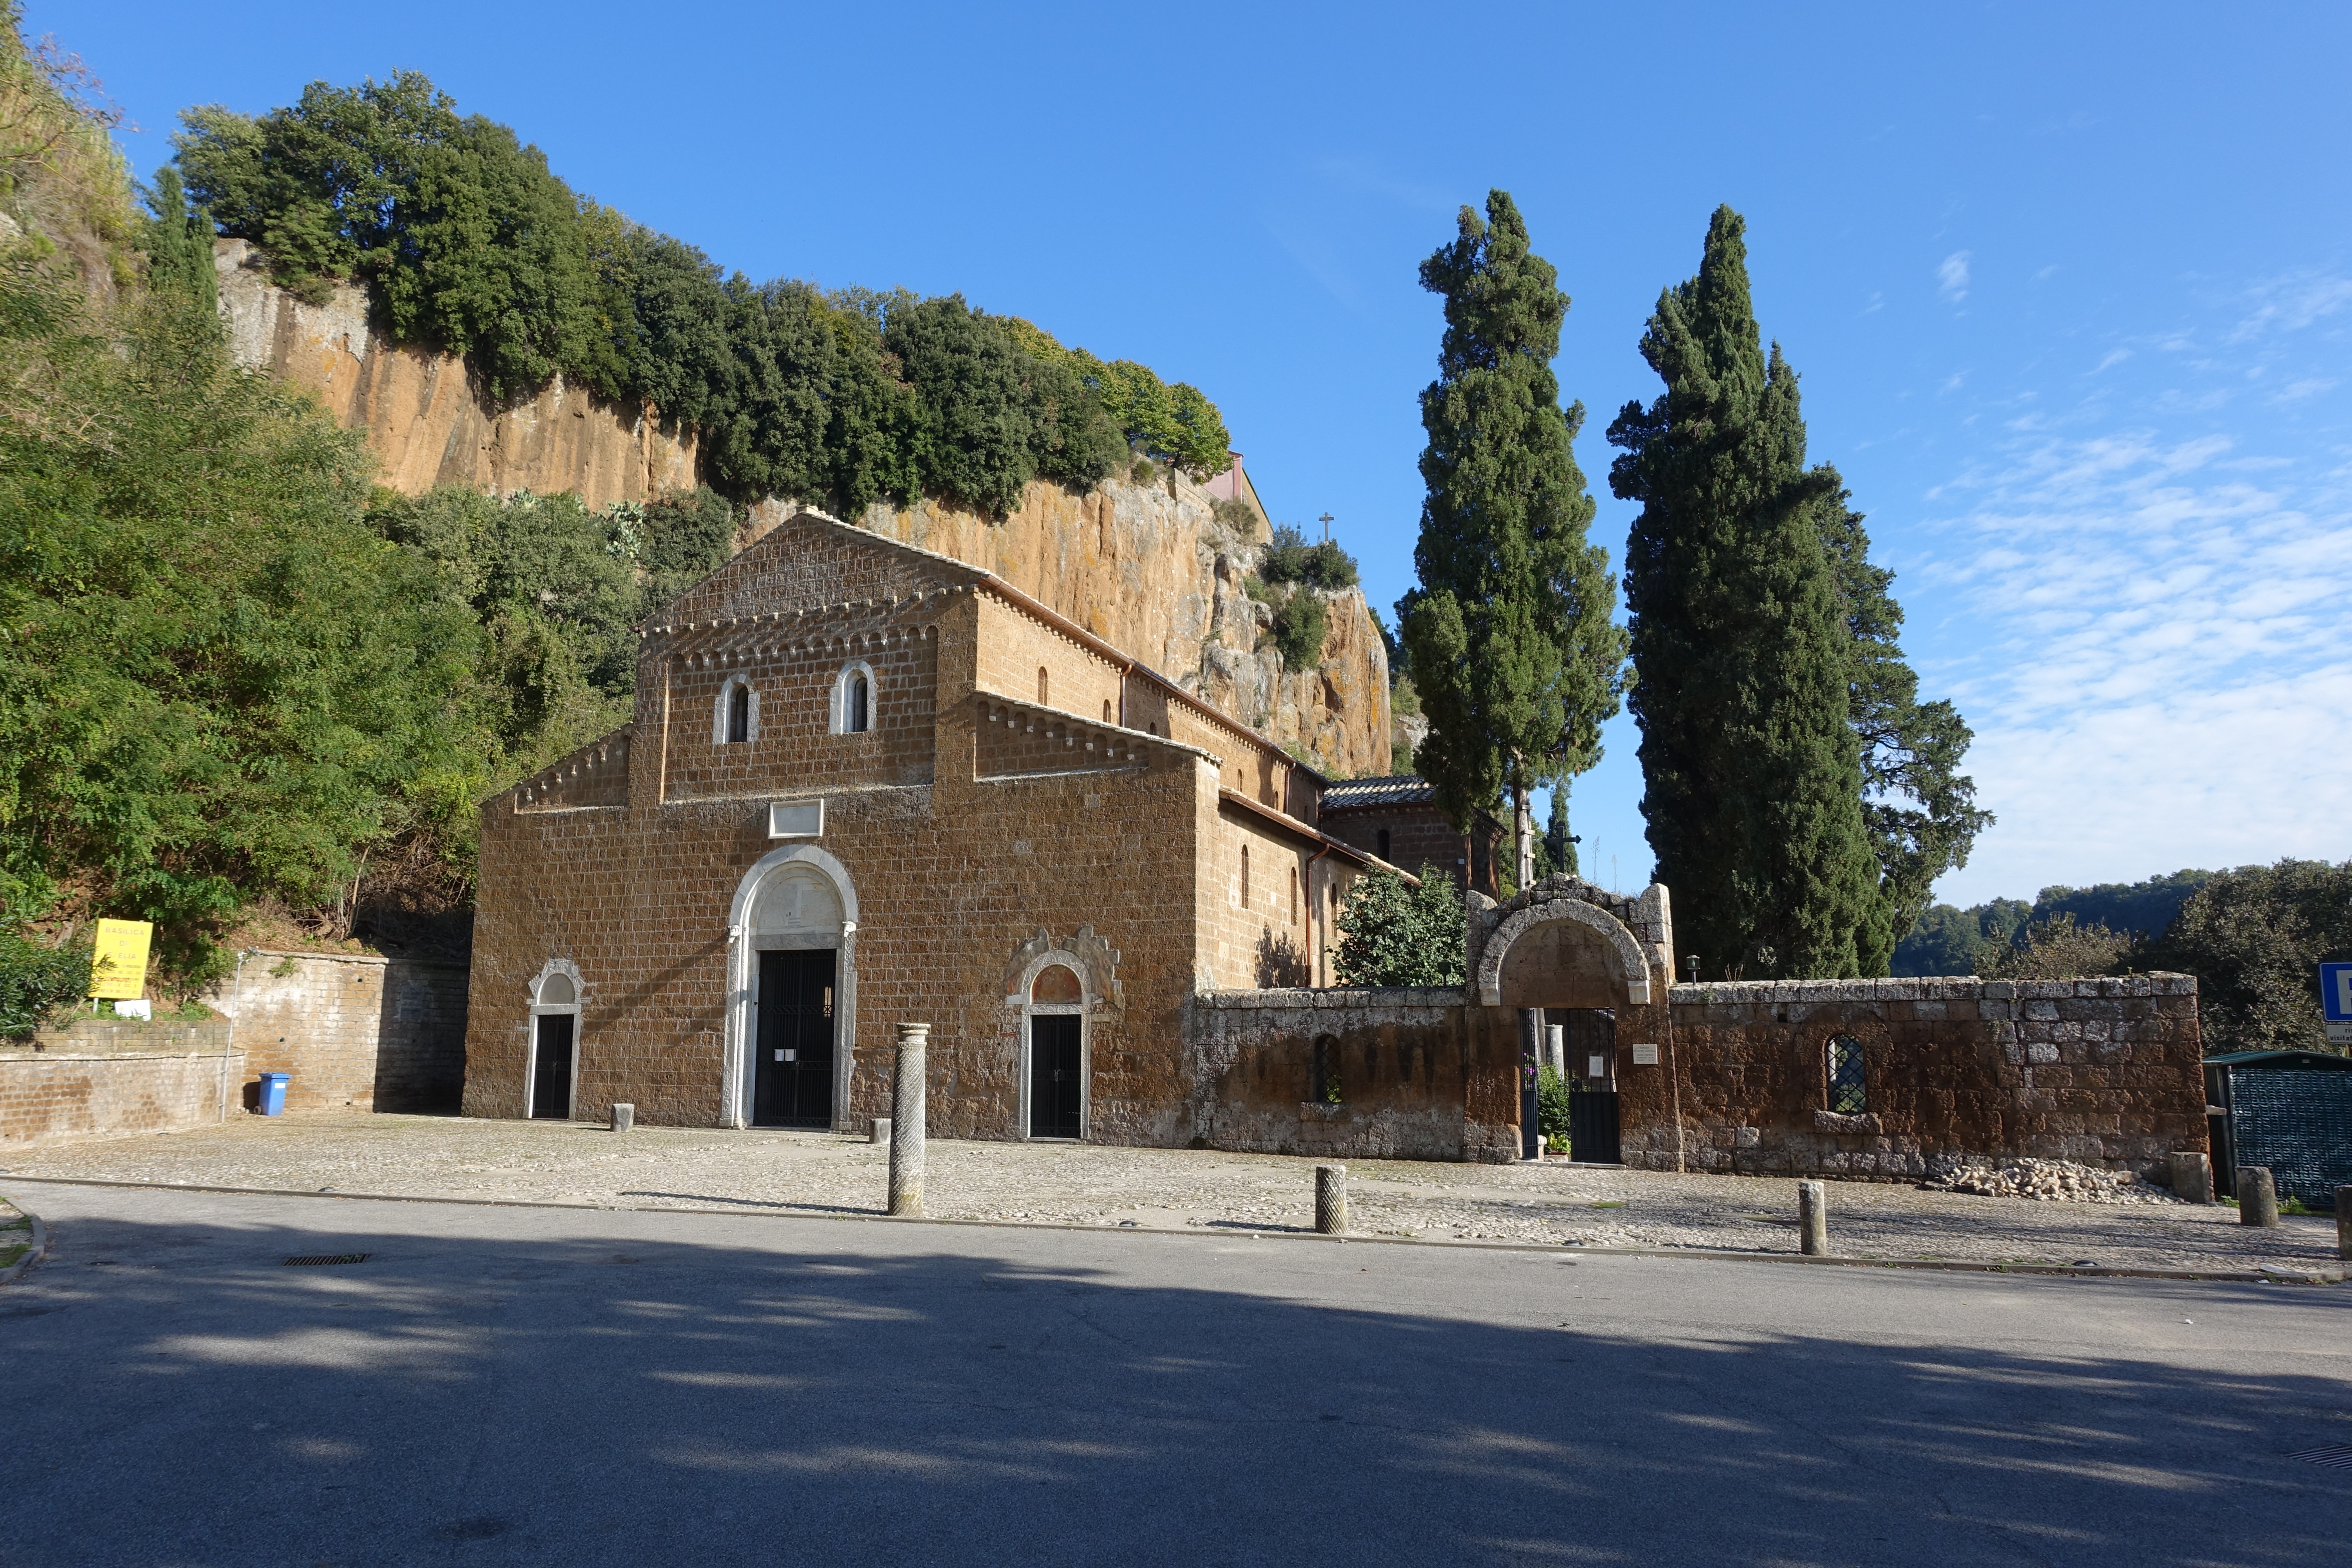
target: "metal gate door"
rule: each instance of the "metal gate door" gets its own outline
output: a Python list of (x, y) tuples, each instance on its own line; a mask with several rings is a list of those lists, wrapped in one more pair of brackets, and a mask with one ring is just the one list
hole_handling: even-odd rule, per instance
[(1035, 1138), (1079, 1138), (1082, 1134), (1082, 1080), (1081, 1020), (1078, 1016), (1037, 1014), (1030, 1018), (1031, 1048), (1030, 1135)]
[(833, 1123), (835, 951), (824, 949), (761, 952), (752, 1122), (760, 1126), (827, 1128)]
[(1581, 1089), (1572, 1089), (1570, 1096), (1570, 1158), (1573, 1163), (1610, 1164), (1621, 1163), (1619, 1094)]

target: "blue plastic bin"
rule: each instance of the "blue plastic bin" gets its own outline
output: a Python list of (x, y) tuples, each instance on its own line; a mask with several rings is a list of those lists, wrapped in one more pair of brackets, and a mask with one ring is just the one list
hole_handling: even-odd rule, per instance
[(277, 1072), (264, 1072), (259, 1077), (259, 1103), (261, 1114), (273, 1117), (283, 1114), (287, 1088), (290, 1080), (290, 1074)]

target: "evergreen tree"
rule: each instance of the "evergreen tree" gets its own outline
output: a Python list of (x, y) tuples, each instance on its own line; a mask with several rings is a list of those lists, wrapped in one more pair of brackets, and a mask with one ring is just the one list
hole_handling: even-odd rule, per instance
[(1422, 264), (1422, 285), (1446, 300), (1439, 377), (1421, 396), (1428, 445), (1420, 461), (1427, 489), (1415, 558), (1420, 585), (1401, 605), (1403, 636), (1431, 730), (1413, 758), (1449, 821), (1462, 830), (1507, 788), (1515, 807), (1517, 882), (1532, 879), (1533, 842), (1528, 792), (1546, 779), (1564, 781), (1599, 760), (1599, 725), (1616, 711), (1623, 690), (1624, 633), (1610, 619), (1616, 589), (1602, 550), (1586, 541), (1594, 506), (1572, 452), (1583, 405), (1562, 410), (1551, 364), (1569, 303), (1551, 264), (1532, 253), (1524, 222), (1507, 193), (1491, 191), (1486, 218), (1462, 208), (1457, 237)]
[(1824, 513), (1843, 507), (1833, 473), (1808, 469), (1797, 379), (1774, 344), (1768, 360), (1751, 309), (1741, 218), (1726, 206), (1714, 214), (1698, 276), (1664, 291), (1640, 346), (1667, 391), (1648, 407), (1629, 403), (1611, 429), (1614, 493), (1643, 505), (1629, 539), (1627, 579), (1649, 837), (1663, 879), (1675, 890), (1678, 933), (1707, 972), (1793, 978), (1884, 973), (1895, 940), (1863, 806), (1861, 750), (1852, 721), (1850, 683), (1855, 662), (1839, 577), (1822, 537)]
[(148, 258), (147, 280), (151, 289), (184, 294), (207, 310), (214, 308), (217, 296), (212, 248), (213, 222), (208, 210), (189, 205), (177, 169), (167, 165), (158, 170), (148, 200), (153, 215), (140, 243)]
[(1863, 767), (1864, 819), (1880, 863), (1879, 894), (1897, 945), (1916, 929), (1928, 907), (1934, 883), (1944, 871), (1965, 865), (1975, 837), (1995, 819), (1974, 805), (1974, 782), (1955, 770), (1974, 737), (1950, 701), (1919, 702), (1917, 679), (1896, 643), (1904, 614), (1889, 591), (1894, 573), (1871, 563), (1863, 514), (1850, 509), (1848, 494), (1832, 467), (1819, 470), (1836, 489), (1823, 514), (1822, 536), (1841, 586), (1854, 657), (1849, 703)]
[(1552, 790), (1549, 815), (1544, 843), (1549, 860), (1547, 874), (1580, 875), (1577, 837), (1569, 832), (1568, 784), (1564, 782), (1556, 783)]

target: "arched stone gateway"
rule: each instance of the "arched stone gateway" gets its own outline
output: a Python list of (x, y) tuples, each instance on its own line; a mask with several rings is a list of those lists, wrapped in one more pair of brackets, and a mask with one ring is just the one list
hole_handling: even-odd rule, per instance
[(1525, 1008), (1614, 1008), (1663, 1003), (1663, 988), (1671, 981), (1671, 923), (1664, 887), (1654, 884), (1638, 899), (1621, 899), (1572, 877), (1555, 876), (1497, 907), (1473, 894), (1469, 910), (1470, 990), (1478, 1004)]

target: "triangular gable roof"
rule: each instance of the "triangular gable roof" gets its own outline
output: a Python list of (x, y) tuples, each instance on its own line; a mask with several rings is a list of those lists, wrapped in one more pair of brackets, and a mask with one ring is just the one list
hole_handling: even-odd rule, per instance
[(804, 510), (785, 520), (646, 620), (647, 632), (776, 614), (814, 610), (839, 604), (901, 596), (927, 587), (973, 586), (990, 579), (991, 574), (950, 557), (883, 536), (812, 510)]

